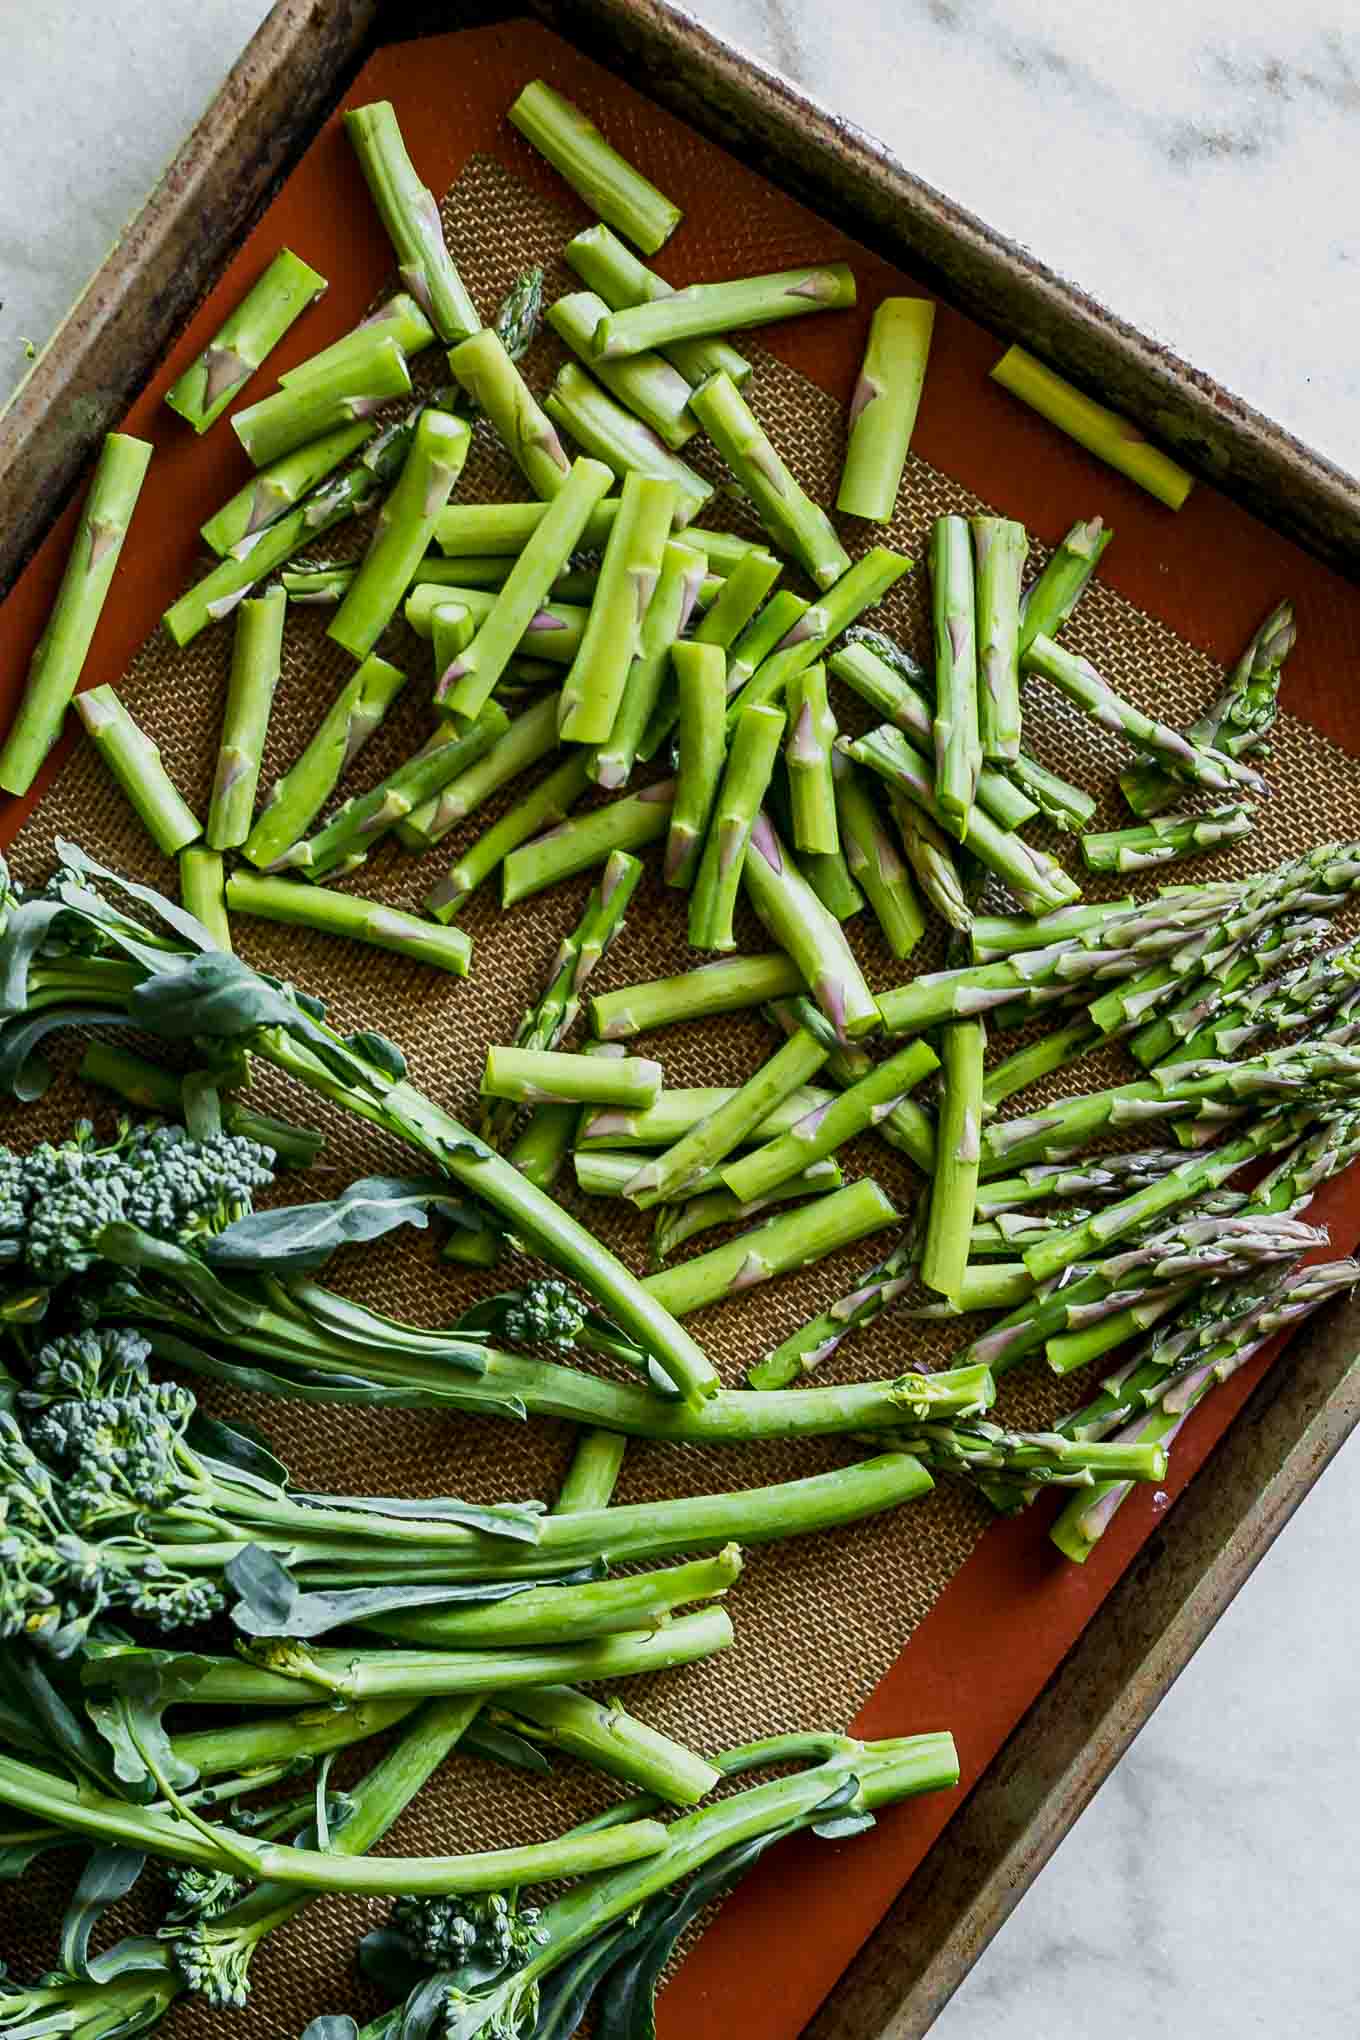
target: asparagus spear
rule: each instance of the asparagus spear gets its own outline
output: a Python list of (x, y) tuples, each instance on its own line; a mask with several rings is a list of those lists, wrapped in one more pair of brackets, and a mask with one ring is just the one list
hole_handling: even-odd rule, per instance
[[(628, 907), (642, 875), (642, 864), (624, 852), (616, 852), (607, 860), (599, 882), (593, 889), (579, 923), (562, 941), (542, 993), (523, 1015), (515, 1035), (515, 1047), (537, 1050), (557, 1050), (565, 1040), (579, 1017), (590, 976), (620, 931)], [(496, 1141), (509, 1131), (515, 1115), (503, 1108), (483, 1110), (481, 1132), (484, 1139)]]
[(215, 422), (305, 309), (326, 292), (327, 280), (285, 247), (274, 258), (202, 352), (166, 394), (165, 403), (202, 434)]
[(978, 681), (973, 571), (967, 521), (957, 516), (937, 519), (932, 529), (929, 555), (934, 629), (936, 692), (934, 722), (935, 800), (953, 834), (966, 841), (982, 758), (979, 728)]
[(788, 771), (795, 847), (805, 852), (828, 853), (839, 849), (836, 791), (832, 773), (832, 750), (839, 731), (827, 700), (825, 667), (817, 662), (789, 678), (787, 704), (789, 724), (784, 760)]
[(218, 948), (231, 953), (232, 945), (224, 898), (225, 876), (221, 853), (213, 849), (188, 847), (180, 852), (178, 860), (182, 904), (208, 931)]
[(677, 643), (673, 651), (680, 724), (676, 795), (671, 817), (664, 864), (665, 883), (686, 890), (693, 884), (722, 776), (726, 753), (725, 716), (726, 684), (724, 655), (717, 646)]
[[(500, 556), (513, 557), (524, 550), (552, 506), (547, 502), (504, 504), (497, 503), (451, 504), (442, 512), (435, 529), (435, 542), (444, 553), (455, 558)], [(595, 505), (576, 543), (585, 550), (597, 550), (604, 545), (618, 510), (617, 497)]]
[(924, 917), (910, 877), (875, 806), (867, 785), (843, 750), (832, 751), (833, 782), (840, 834), (850, 872), (868, 899), (889, 950), (899, 960), (909, 955), (925, 932)]
[(0, 753), (0, 787), (16, 796), (27, 792), (59, 733), (65, 711), (77, 687), (151, 457), (150, 444), (126, 435), (106, 435), (79, 519), (59, 590), (42, 634), (31, 656), (23, 696)]
[(480, 1093), (484, 1098), (503, 1099), (522, 1105), (554, 1104), (595, 1105), (621, 1110), (644, 1109), (656, 1101), (662, 1086), (662, 1065), (646, 1058), (623, 1055), (607, 1057), (575, 1054), (552, 1050), (493, 1045), (487, 1052)]
[[(737, 1095), (728, 1086), (664, 1089), (657, 1103), (646, 1111), (625, 1113), (604, 1112), (582, 1115), (576, 1138), (577, 1149), (586, 1152), (605, 1150), (613, 1152), (669, 1148)], [(830, 1102), (831, 1094), (808, 1087), (792, 1094), (753, 1131), (751, 1139), (763, 1141), (790, 1127), (816, 1105)]]
[(589, 1002), (593, 1032), (602, 1039), (619, 1040), (666, 1025), (741, 1010), (802, 989), (802, 980), (794, 963), (782, 951), (762, 956), (741, 955), (708, 963), (681, 975), (625, 987), (595, 997)]
[(1092, 453), (1134, 481), (1174, 511), (1182, 506), (1193, 485), (1192, 477), (1165, 454), (1150, 444), (1133, 422), (1083, 394), (1018, 346), (1012, 346), (990, 371), (992, 378)]
[(847, 446), (836, 506), (842, 513), (886, 523), (892, 520), (924, 382), (934, 323), (934, 303), (927, 299), (888, 297), (880, 301), (872, 318), (866, 350), (849, 409)]
[(1180, 998), (1172, 997), (1158, 1017), (1126, 1038), (1129, 1053), (1144, 1067), (1161, 1062), (1208, 1025), (1220, 1021), (1230, 1029), (1237, 1021), (1239, 996), (1276, 972), (1289, 956), (1300, 950), (1311, 950), (1329, 928), (1327, 917), (1288, 913), (1261, 929), (1253, 941), (1240, 947), (1230, 961), (1205, 979), (1191, 975)]
[[(551, 693), (515, 718), (487, 752), (396, 824), (396, 835), (406, 848), (419, 851), (432, 847), (504, 785), (557, 748), (557, 696)], [(448, 728), (451, 741), (455, 735), (451, 723)]]
[(819, 902), (762, 811), (752, 828), (741, 878), (755, 912), (774, 939), (787, 951), (828, 1022), (842, 1041), (877, 1031), (881, 1024), (880, 1013), (838, 923)]
[(658, 581), (664, 549), (678, 505), (675, 484), (633, 472), (624, 478), (619, 512), (606, 545), (597, 591), (580, 647), (566, 677), (560, 703), (559, 734), (563, 740), (600, 745), (610, 737), (631, 665), (641, 655), (643, 623)]
[(633, 241), (644, 253), (655, 254), (684, 217), (681, 211), (610, 145), (576, 105), (539, 78), (525, 87), (509, 110), (509, 120), (560, 173), (593, 213)]
[[(1239, 997), (1225, 1005), (1219, 1017), (1205, 1023), (1160, 1060), (1161, 1066), (1210, 1057), (1233, 1057), (1265, 1034), (1294, 1032), (1329, 1018), (1352, 997), (1360, 971), (1360, 945), (1354, 938), (1243, 991)], [(1328, 1038), (1337, 1039), (1334, 1027), (1328, 1026)]]
[(773, 708), (752, 708), (737, 721), (689, 903), (689, 941), (696, 948), (726, 950), (734, 948), (733, 913), (754, 824), (768, 785), (786, 718)]
[(665, 779), (630, 796), (565, 822), (507, 852), (502, 865), (502, 906), (509, 906), (551, 885), (602, 862), (615, 850), (636, 851), (667, 833), (676, 782)]
[(1255, 770), (1222, 752), (1195, 745), (1169, 726), (1149, 717), (1117, 695), (1090, 662), (1064, 649), (1040, 633), (1032, 642), (1024, 656), (1025, 669), (1049, 680), (1103, 727), (1121, 732), (1132, 742), (1171, 765), (1174, 775), (1224, 795), (1244, 788), (1261, 794), (1266, 784)]
[[(921, 688), (926, 676), (915, 666), (916, 683), (905, 672), (888, 663), (879, 647), (898, 649), (880, 633), (857, 629), (855, 636), (830, 655), (828, 663), (831, 674), (842, 681), (884, 719), (902, 732), (916, 750), (929, 754), (933, 748), (933, 710)], [(1037, 804), (993, 766), (982, 765), (975, 794), (979, 805), (1003, 831), (1016, 831), (1039, 812)]]
[(374, 536), (327, 634), (359, 660), (368, 655), (395, 614), (432, 539), (435, 524), (462, 469), (471, 443), (471, 430), (464, 421), (434, 408), (420, 414), (402, 472), (378, 515)]
[(587, 454), (607, 465), (620, 480), (633, 472), (673, 483), (679, 492), (674, 521), (678, 530), (688, 525), (714, 495), (713, 487), (667, 447), (659, 436), (610, 396), (575, 363), (566, 362), (559, 371), (543, 407), (553, 422), (567, 432)]
[[(692, 394), (691, 407), (749, 497), (772, 540), (801, 564), (819, 589), (828, 589), (850, 570), (850, 561), (826, 513), (802, 490), (729, 377), (720, 373), (708, 379)], [(688, 293), (677, 293), (671, 298), (615, 316), (615, 320), (663, 310)]]
[(873, 547), (825, 592), (817, 604), (803, 607), (799, 615), (740, 691), (732, 695), (729, 722), (746, 706), (769, 703), (777, 706), (790, 680), (817, 661), (835, 638), (865, 610), (877, 602), (913, 563), (905, 556), (881, 547)]
[(971, 1230), (975, 1212), (981, 1145), (983, 1072), (986, 1038), (984, 1025), (978, 1019), (953, 1021), (941, 1033), (941, 1052), (944, 1087), (940, 1111), (928, 1222), (921, 1263), (921, 1281), (953, 1301), (959, 1299), (967, 1269)]
[[(643, 755), (647, 734), (660, 709), (674, 652), (683, 650), (679, 643), (697, 601), (705, 576), (705, 558), (697, 548), (671, 540), (663, 548), (659, 577), (642, 624), (639, 651), (628, 670), (622, 698), (608, 739), (590, 751), (589, 774), (598, 785), (612, 789), (625, 785), (639, 755)], [(723, 737), (723, 718), (720, 704), (716, 733)], [(650, 758), (654, 746), (644, 752)]]
[[(1026, 910), (1041, 916), (1078, 898), (1080, 892), (1059, 865), (1045, 853), (1004, 832), (977, 807), (969, 819), (969, 849), (978, 860), (1011, 887)], [(908, 743), (899, 731), (883, 726), (847, 746), (850, 756), (880, 776), (939, 825), (945, 825), (945, 815), (936, 801), (931, 771), (926, 759)]]
[[(779, 999), (765, 1009), (765, 1017), (786, 1037), (800, 1026), (821, 1031), (832, 1047), (825, 1066), (826, 1076), (841, 1090), (857, 1084), (875, 1068), (867, 1051), (857, 1044), (840, 1042), (824, 1016), (808, 998), (800, 996), (789, 999)], [(887, 1144), (906, 1154), (927, 1175), (933, 1170), (935, 1129), (929, 1114), (914, 1099), (905, 1098), (875, 1124), (875, 1131)], [(809, 1106), (826, 1100), (809, 1099)]]
[[(826, 1061), (828, 1045), (807, 1029), (799, 1029), (751, 1078), (662, 1154), (646, 1162), (625, 1187), (624, 1194), (642, 1210), (691, 1194), (691, 1186), (717, 1168), (768, 1119), (773, 1110), (809, 1081)], [(767, 1185), (748, 1192), (728, 1183), (724, 1172), (723, 1181), (743, 1206), (764, 1195)], [(807, 1155), (804, 1162), (821, 1159), (822, 1155)], [(785, 1174), (802, 1174), (801, 1166)]]
[(249, 834), (272, 703), (282, 669), (282, 638), (287, 599), (282, 588), (269, 590), (261, 599), (242, 602), (238, 608), (223, 725), (207, 827), (208, 844), (217, 851), (241, 846)]
[(754, 546), (733, 569), (717, 598), (695, 628), (694, 637), (697, 642), (719, 646), (726, 650), (737, 642), (779, 577), (781, 565), (774, 556)]
[(1089, 870), (1128, 873), (1171, 862), (1240, 839), (1251, 832), (1254, 825), (1252, 809), (1242, 805), (1229, 805), (1202, 813), (1166, 814), (1140, 826), (1083, 836), (1080, 849)]
[(594, 337), (594, 353), (602, 360), (624, 357), (686, 339), (724, 334), (730, 330), (762, 325), (813, 312), (854, 306), (856, 299), (855, 277), (847, 264), (836, 263), (770, 274), (688, 286), (666, 296), (609, 314), (600, 324)]
[(268, 466), (306, 442), (335, 431), (357, 419), (365, 419), (385, 400), (411, 393), (410, 375), (402, 352), (394, 340), (375, 334), (352, 356), (303, 383), (286, 388), (234, 414), (230, 424), (255, 468)]
[(509, 725), (504, 711), (494, 702), (484, 707), (479, 718), (450, 743), (418, 752), (364, 794), (350, 798), (315, 835), (291, 846), (272, 868), (297, 868), (317, 878), (363, 858), (384, 833), (477, 760), (483, 758)]
[(1017, 1052), (998, 1065), (988, 1074), (984, 1086), (984, 1106), (992, 1112), (1009, 1097), (1078, 1060), (1104, 1040), (1100, 1031), (1084, 1021), (1079, 1021)]
[(970, 520), (976, 565), (979, 727), (983, 754), (988, 759), (1014, 764), (1020, 753), (1021, 716), (1019, 660), (1019, 615), (1021, 574), (1029, 546), (1024, 526), (1010, 519), (976, 516)]
[(158, 849), (170, 858), (203, 835), (202, 827), (173, 784), (162, 763), (159, 749), (135, 722), (111, 686), (101, 685), (76, 696), (75, 709), (108, 769), (121, 788)]
[[(1274, 608), (1250, 639), (1226, 686), (1209, 711), (1185, 732), (1187, 741), (1199, 747), (1213, 747), (1235, 758), (1261, 749), (1275, 720), (1284, 665), (1296, 638), (1292, 604), (1286, 601)], [(1176, 797), (1176, 781), (1155, 763), (1149, 762), (1130, 768), (1120, 779), (1121, 790), (1135, 815), (1146, 819), (1162, 812)]]
[(366, 444), (376, 429), (370, 422), (358, 421), (303, 446), (260, 471), (200, 527), (201, 536), (217, 556), (226, 557), (244, 539), (278, 521), (332, 471)]
[(346, 112), (344, 125), (395, 253), (401, 281), (422, 308), (446, 345), (462, 339), (479, 329), (479, 319), (445, 243), (438, 207), (430, 191), (420, 183), (407, 153), (393, 106), (382, 100)]
[[(1115, 900), (1087, 902), (1064, 908), (1040, 919), (1029, 916), (1002, 915), (974, 916), (970, 938), (970, 949), (973, 962), (982, 963), (1003, 960), (1023, 950), (1046, 948), (1056, 941), (1091, 935), (1099, 942), (1106, 925), (1143, 912), (1145, 907), (1129, 894)], [(1154, 902), (1147, 910), (1155, 914), (1160, 910)]]
[(1054, 639), (1070, 616), (1095, 571), (1101, 557), (1114, 535), (1098, 517), (1074, 524), (1051, 555), (1043, 570), (1025, 593), (1020, 609), (1019, 650), (1023, 655), (1039, 633)]
[[(579, 649), (585, 630), (589, 610), (581, 605), (553, 599), (536, 611), (519, 643), (520, 652), (561, 665), (571, 663)], [(432, 639), (434, 610), (451, 602), (467, 608), (478, 631), (498, 607), (498, 593), (446, 583), (417, 582), (406, 599), (403, 611), (406, 622), (421, 638)]]
[[(889, 802), (908, 862), (928, 900), (952, 929), (967, 934), (974, 919), (954, 858), (953, 842), (922, 809), (890, 787)], [(894, 955), (903, 956), (910, 953), (910, 947), (904, 950), (894, 949)]]
[(453, 375), (475, 405), (487, 415), (501, 441), (537, 496), (551, 502), (565, 482), (572, 465), (552, 424), (535, 400), (496, 331), (485, 327), (451, 349), (448, 358)]
[(597, 324), (608, 314), (609, 306), (592, 291), (579, 291), (557, 300), (547, 314), (547, 322), (583, 364), (594, 370), (603, 386), (675, 451), (682, 449), (700, 428), (688, 408), (691, 386), (680, 370), (658, 353), (648, 350), (619, 362), (596, 361), (593, 356), (592, 337)]
[(434, 926), (402, 910), (323, 887), (239, 870), (228, 876), (225, 901), (229, 910), (368, 944), (457, 975), (466, 976), (471, 956), (471, 940), (462, 931)]
[(729, 696), (736, 696), (811, 606), (789, 590), (780, 590), (770, 599), (732, 644), (728, 664)]
[(471, 643), (453, 666), (440, 674), (436, 684), (436, 704), (462, 717), (478, 713), (503, 675), (507, 663), (542, 610), (553, 581), (585, 534), (590, 518), (613, 480), (609, 470), (601, 463), (583, 458), (573, 462), (567, 481), (533, 531)]
[[(565, 260), (587, 286), (616, 311), (673, 294), (673, 287), (645, 266), (603, 223), (576, 235), (563, 250)], [(752, 364), (724, 339), (681, 339), (658, 349), (695, 387), (712, 373), (726, 372), (740, 388), (752, 376)]]
[(983, 1219), (1041, 1200), (1068, 1200), (1124, 1194), (1124, 1186), (1153, 1182), (1183, 1160), (1180, 1151), (1169, 1148), (1100, 1155), (1088, 1161), (1033, 1164), (1021, 1170), (1014, 1178), (990, 1180), (979, 1188), (977, 1210)]
[(679, 1318), (744, 1292), (747, 1288), (817, 1261), (894, 1222), (897, 1215), (888, 1197), (872, 1179), (864, 1178), (793, 1212), (783, 1212), (733, 1240), (672, 1268), (647, 1276), (642, 1283), (649, 1296)]
[(833, 1153), (878, 1120), (887, 1117), (924, 1077), (939, 1066), (938, 1057), (925, 1043), (913, 1043), (870, 1070), (826, 1105), (817, 1106), (786, 1133), (721, 1168), (725, 1186), (744, 1202), (763, 1196), (813, 1162)]
[(753, 1390), (772, 1391), (789, 1387), (830, 1357), (849, 1334), (873, 1322), (884, 1310), (915, 1287), (918, 1245), (909, 1231), (885, 1258), (867, 1273), (854, 1289), (808, 1321), (748, 1371), (748, 1381)]
[(744, 1204), (720, 1186), (687, 1197), (683, 1203), (661, 1206), (656, 1213), (650, 1253), (650, 1267), (659, 1271), (682, 1244), (703, 1231), (748, 1221), (775, 1204), (820, 1195), (843, 1186), (843, 1173), (834, 1158), (825, 1158), (771, 1193), (769, 1197)]
[(278, 380), (282, 387), (305, 381), (318, 373), (329, 369), (338, 361), (351, 360), (362, 351), (368, 332), (375, 330), (382, 336), (394, 339), (407, 359), (433, 346), (437, 337), (433, 327), (410, 293), (400, 291), (329, 346), (290, 369), (280, 373)]
[(244, 855), (259, 868), (276, 864), (307, 830), (344, 774), (377, 728), (406, 681), (403, 672), (375, 655), (366, 660), (351, 676), (290, 771), (276, 782), (243, 847)]
[(423, 910), (441, 922), (451, 922), (471, 894), (504, 862), (515, 846), (525, 843), (540, 830), (560, 825), (588, 785), (587, 759), (583, 755), (570, 757), (519, 801), (482, 836), (469, 846), (427, 897)]

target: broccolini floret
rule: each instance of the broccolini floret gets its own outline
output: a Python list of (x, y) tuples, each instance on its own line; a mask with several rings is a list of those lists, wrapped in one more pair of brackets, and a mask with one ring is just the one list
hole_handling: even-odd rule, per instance
[(458, 1973), (456, 1979), (464, 1988), (493, 1981), (524, 1960), (546, 1941), (537, 1907), (519, 1907), (516, 1893), (495, 1892), (478, 1896), (444, 1896), (398, 1899), (388, 1920), (389, 1930), (403, 1940), (413, 1959), (434, 1968)]
[(503, 1335), (513, 1343), (542, 1343), (564, 1350), (574, 1347), (586, 1323), (587, 1309), (563, 1281), (547, 1279), (528, 1284), (513, 1300), (506, 1301), (502, 1322)]

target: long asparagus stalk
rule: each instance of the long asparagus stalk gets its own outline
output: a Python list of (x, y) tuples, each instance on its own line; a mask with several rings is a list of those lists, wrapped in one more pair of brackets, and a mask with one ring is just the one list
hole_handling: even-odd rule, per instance
[(378, 515), (373, 538), (326, 634), (360, 660), (369, 654), (395, 614), (432, 539), (436, 522), (460, 474), (471, 443), (471, 430), (464, 421), (434, 408), (421, 412), (401, 474)]
[(643, 1285), (650, 1296), (678, 1318), (742, 1293), (749, 1287), (817, 1261), (894, 1222), (897, 1215), (888, 1197), (872, 1179), (864, 1178), (795, 1211), (779, 1214), (732, 1241), (680, 1265), (645, 1277)]
[(921, 1276), (924, 1283), (954, 1301), (961, 1295), (967, 1268), (979, 1173), (985, 1029), (980, 1020), (956, 1020), (943, 1030), (941, 1053), (944, 1089), (940, 1112), (927, 1230), (922, 1254)]
[(669, 711), (661, 711), (673, 650), (677, 652), (704, 582), (706, 561), (698, 548), (670, 540), (663, 549), (659, 577), (642, 625), (639, 650), (626, 675), (623, 695), (608, 739), (591, 750), (590, 775), (601, 787), (616, 788), (627, 782), (638, 756), (652, 757), (662, 738), (650, 742), (650, 731), (659, 718), (669, 724)]
[(359, 666), (342, 689), (294, 765), (275, 783), (243, 846), (244, 855), (259, 868), (270, 868), (303, 836), (346, 771), (380, 725), (393, 701), (405, 685), (405, 673), (373, 654)]
[(679, 715), (678, 774), (665, 855), (664, 872), (666, 884), (688, 891), (694, 881), (723, 772), (726, 755), (726, 663), (721, 649), (713, 645), (675, 644), (672, 655)]
[(899, 961), (909, 955), (925, 931), (925, 921), (911, 879), (880, 816), (866, 784), (845, 752), (835, 748), (832, 753), (833, 782), (840, 835), (850, 873), (866, 895), (889, 951)]
[(550, 501), (562, 489), (572, 465), (550, 420), (539, 407), (499, 335), (491, 328), (484, 328), (449, 351), (449, 366), (458, 382), (475, 405), (485, 413), (535, 495)]
[(459, 976), (466, 975), (471, 959), (471, 940), (462, 930), (441, 927), (390, 906), (323, 887), (239, 870), (226, 880), (226, 903), (229, 910), (364, 943)]
[(580, 647), (565, 680), (560, 701), (559, 733), (563, 740), (597, 745), (609, 739), (632, 664), (641, 656), (643, 624), (659, 578), (665, 548), (679, 501), (674, 483), (631, 472), (623, 481), (620, 509), (606, 545), (597, 589)]
[(604, 862), (613, 850), (635, 851), (667, 834), (675, 788), (673, 779), (655, 783), (635, 794), (565, 822), (509, 851), (502, 864), (502, 906), (509, 906), (570, 876)]
[(961, 840), (966, 839), (983, 757), (979, 733), (978, 675), (973, 567), (967, 520), (953, 516), (936, 519), (929, 548), (934, 630), (936, 695), (934, 723), (935, 800), (951, 829)]
[(802, 979), (793, 961), (780, 951), (761, 956), (744, 955), (717, 960), (680, 975), (621, 988), (591, 999), (591, 1025), (596, 1035), (605, 1040), (620, 1040), (659, 1027), (740, 1010), (802, 990)]
[(1019, 662), (1019, 615), (1021, 575), (1029, 544), (1023, 525), (1005, 518), (975, 517), (970, 520), (976, 565), (979, 723), (983, 757), (1013, 764), (1020, 753), (1021, 717)]
[(939, 1059), (926, 1043), (914, 1043), (877, 1065), (828, 1104), (818, 1106), (786, 1132), (721, 1168), (724, 1184), (744, 1202), (764, 1196), (811, 1163), (833, 1153), (851, 1139), (892, 1112), (927, 1074), (939, 1067)]
[(717, 793), (699, 867), (691, 891), (688, 922), (689, 942), (696, 948), (726, 950), (734, 949), (733, 913), (755, 823), (769, 783), (786, 718), (778, 709), (756, 707), (744, 712), (738, 720)]

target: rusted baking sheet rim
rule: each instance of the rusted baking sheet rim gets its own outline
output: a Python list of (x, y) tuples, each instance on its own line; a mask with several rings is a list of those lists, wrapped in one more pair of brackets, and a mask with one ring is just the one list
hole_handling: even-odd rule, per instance
[[(824, 2006), (810, 2030), (825, 2040), (921, 2034), (1360, 1416), (1360, 1312), (1348, 1307), (1291, 1344), (1289, 1360), (1268, 1378), (1173, 1513), (1174, 1530), (1145, 1547)], [(908, 260), (965, 310), (1028, 341), (1071, 372), (1116, 394), (1259, 516), (1353, 569), (1360, 556), (1360, 496), (1355, 483), (1072, 290), (909, 175), (884, 152), (658, 0), (540, 0), (539, 14), (717, 139), (760, 145), (759, 168), (882, 251)], [(377, 0), (281, 0), (138, 219), (119, 243), (0, 423), (0, 482), (10, 514), (0, 549), (0, 586), (6, 584), (66, 498), (94, 440), (122, 411), (352, 76), (368, 47)], [(386, 6), (382, 37), (454, 28), (514, 10)]]

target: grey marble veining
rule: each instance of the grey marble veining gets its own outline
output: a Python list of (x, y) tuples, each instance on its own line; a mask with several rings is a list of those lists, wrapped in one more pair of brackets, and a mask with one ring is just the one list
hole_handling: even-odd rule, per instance
[[(1033, 0), (696, 0), (698, 16), (883, 138), (918, 172), (1344, 465), (1360, 471), (1356, 131), (1360, 116), (1360, 29), (1345, 0), (1295, 0), (1287, 13), (1218, 0), (1146, 0), (1124, 10)], [(1360, 1860), (1352, 1840), (1360, 1808), (1360, 1676), (1355, 1655), (1360, 1498), (1353, 1447), (1328, 1474), (936, 2025), (942, 2040), (1128, 2040), (1159, 2029), (1192, 2039), (1353, 2040), (1360, 1997)], [(5, 12), (0, 114), (10, 145), (0, 162), (0, 394), (24, 372), (24, 338), (42, 345), (268, 8), (265, 0), (44, 0), (23, 10), (12, 0)]]

